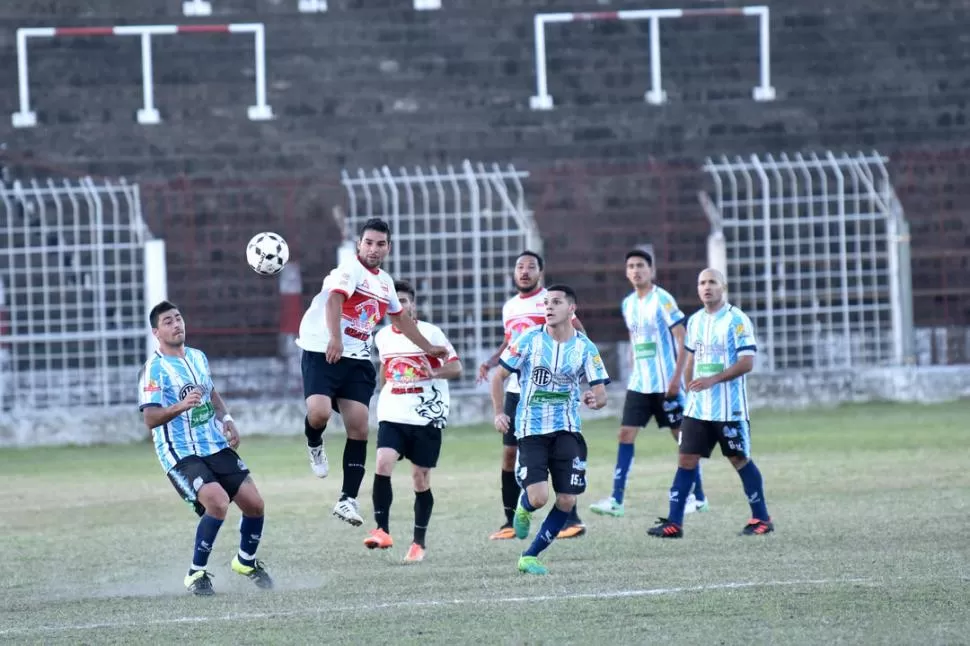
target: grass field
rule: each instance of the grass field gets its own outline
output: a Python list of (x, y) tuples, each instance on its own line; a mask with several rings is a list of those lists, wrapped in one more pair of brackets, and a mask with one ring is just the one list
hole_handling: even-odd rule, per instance
[[(361, 543), (370, 522), (356, 529), (329, 517), (340, 483), (341, 437), (330, 438), (329, 451), (334, 470), (324, 482), (311, 476), (299, 438), (245, 438), (240, 449), (267, 501), (267, 524), (260, 553), (277, 582), (277, 590), (261, 593), (227, 567), (236, 547), (238, 511), (232, 511), (210, 560), (217, 596), (203, 599), (187, 596), (180, 582), (191, 557), (195, 518), (166, 481), (148, 445), (0, 451), (0, 643), (131, 644), (391, 643), (606, 644), (722, 644), (757, 643), (970, 644), (970, 402), (944, 406), (864, 405), (819, 412), (758, 413), (752, 421), (755, 457), (762, 471), (777, 533), (762, 538), (736, 535), (749, 515), (738, 477), (720, 456), (703, 464), (712, 513), (688, 516), (682, 541), (649, 540), (644, 531), (665, 509), (676, 449), (668, 434), (651, 429), (640, 434), (624, 519), (601, 518), (583, 511), (590, 532), (581, 539), (557, 542), (543, 555), (551, 575), (528, 578), (514, 569), (524, 542), (484, 540), (501, 518), (498, 488), (499, 436), (485, 428), (450, 428), (433, 484), (435, 502), (425, 563), (406, 567), (400, 562), (410, 538), (413, 498), (404, 464), (395, 475), (391, 528), (398, 546), (384, 553), (368, 552)], [(588, 424), (590, 485), (580, 509), (609, 492), (615, 453), (615, 420)], [(367, 521), (371, 520), (372, 451), (361, 499)]]

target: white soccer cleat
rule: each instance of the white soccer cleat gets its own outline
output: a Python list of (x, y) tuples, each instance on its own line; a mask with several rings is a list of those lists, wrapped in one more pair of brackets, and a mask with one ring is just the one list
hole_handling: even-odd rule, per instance
[(315, 476), (319, 478), (326, 478), (329, 472), (329, 465), (323, 443), (317, 447), (307, 447), (308, 451), (311, 468)]
[(348, 498), (337, 502), (333, 510), (332, 515), (355, 527), (362, 525), (363, 520), (359, 512), (359, 504), (356, 499)]
[(689, 494), (686, 501), (684, 511), (685, 514), (693, 513), (697, 511), (697, 503), (696, 498), (694, 494)]

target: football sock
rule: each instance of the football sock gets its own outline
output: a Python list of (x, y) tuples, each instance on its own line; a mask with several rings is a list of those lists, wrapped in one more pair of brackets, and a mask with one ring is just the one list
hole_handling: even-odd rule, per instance
[(578, 503), (568, 512), (568, 516), (566, 522), (566, 526), (570, 526), (581, 525), (583, 524), (578, 514)]
[(378, 474), (375, 474), (373, 484), (372, 499), (374, 510), (374, 516), (377, 527), (389, 533), (389, 512), (393, 499), (392, 484), (391, 477)]
[(766, 521), (770, 520), (764, 497), (762, 474), (753, 461), (749, 460), (745, 466), (737, 472), (740, 477), (750, 506), (753, 518), (760, 520)]
[(519, 503), (526, 511), (530, 512), (534, 512), (536, 508), (532, 506), (529, 500), (527, 492), (523, 488), (521, 495), (519, 499)]
[(356, 440), (347, 438), (343, 455), (343, 480), (341, 500), (348, 498), (357, 498), (365, 473), (365, 465), (368, 440)]
[(614, 474), (614, 480), (612, 497), (617, 503), (622, 504), (624, 499), (624, 495), (627, 478), (634, 456), (634, 444), (619, 443), (618, 448), (616, 466)]
[(546, 517), (532, 543), (527, 550), (523, 552), (523, 556), (537, 556), (553, 542), (566, 523), (569, 513), (554, 506)]
[(215, 540), (224, 520), (205, 514), (201, 518), (198, 524), (195, 541), (195, 545), (192, 564), (189, 571), (191, 573), (205, 568)]
[(429, 524), (434, 502), (433, 492), (429, 489), (428, 490), (415, 493), (414, 512), (414, 542), (422, 547), (426, 547), (425, 542), (427, 528)]
[(687, 470), (678, 466), (669, 495), (669, 504), (668, 521), (676, 524), (681, 527), (683, 523), (685, 505), (691, 488), (696, 478), (694, 470)]
[(305, 426), (304, 430), (307, 441), (307, 445), (310, 447), (317, 447), (323, 445), (322, 437), (326, 427), (325, 424), (323, 428), (317, 429), (310, 424), (308, 417), (305, 417)]
[(507, 524), (511, 524), (519, 495), (519, 486), (514, 471), (507, 471), (503, 470), (501, 473), (501, 489), (504, 512), (506, 517)]
[(702, 470), (699, 462), (696, 470), (696, 474), (692, 492), (695, 496), (695, 498), (698, 503), (703, 502), (706, 498), (703, 488), (702, 481)]
[(255, 563), (255, 554), (259, 544), (264, 523), (264, 516), (252, 517), (243, 515), (240, 524), (240, 543), (238, 555), (239, 561), (244, 565), (252, 567)]

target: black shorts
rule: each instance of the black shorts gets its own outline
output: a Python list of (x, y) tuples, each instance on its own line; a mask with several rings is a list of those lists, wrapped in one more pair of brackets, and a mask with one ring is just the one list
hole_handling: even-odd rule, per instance
[(394, 422), (380, 421), (378, 431), (377, 448), (389, 448), (394, 450), (403, 458), (409, 459), (416, 467), (432, 468), (436, 467), (440, 453), (442, 441), (442, 431), (432, 424), (424, 425), (413, 425)]
[(338, 410), (337, 399), (344, 399), (356, 401), (369, 406), (376, 387), (376, 370), (371, 360), (341, 357), (336, 364), (327, 363), (326, 354), (303, 350), (301, 365), (305, 398), (314, 395), (323, 395), (331, 398), (334, 410)]
[(512, 393), (506, 392), (504, 400), (504, 407), (503, 411), (510, 419), (509, 429), (503, 435), (502, 441), (504, 446), (515, 447), (519, 444), (515, 436), (515, 423), (518, 404), (520, 400), (520, 393)]
[(680, 429), (679, 453), (684, 454), (699, 455), (705, 458), (709, 458), (715, 445), (720, 444), (722, 454), (726, 457), (742, 457), (746, 458), (750, 456), (750, 425), (748, 421), (706, 421), (686, 416)]
[(625, 399), (621, 422), (621, 426), (640, 428), (646, 426), (651, 418), (655, 419), (659, 428), (670, 428), (675, 430), (679, 428), (683, 419), (683, 402), (680, 396), (668, 402), (664, 393), (651, 393), (647, 394), (628, 390)]
[(586, 470), (587, 448), (585, 440), (581, 434), (567, 431), (558, 431), (550, 434), (525, 436), (519, 440), (517, 453), (516, 476), (521, 487), (525, 488), (532, 484), (545, 481), (551, 475), (553, 489), (556, 493), (578, 495), (586, 490)]
[(184, 501), (191, 505), (200, 517), (205, 510), (197, 498), (197, 492), (205, 483), (219, 483), (232, 501), (239, 489), (250, 473), (244, 462), (232, 448), (226, 448), (207, 457), (189, 456), (180, 460), (167, 474), (169, 479)]

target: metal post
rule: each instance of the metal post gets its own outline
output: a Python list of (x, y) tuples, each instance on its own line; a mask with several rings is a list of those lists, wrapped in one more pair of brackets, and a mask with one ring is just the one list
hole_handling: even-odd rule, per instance
[(137, 112), (136, 117), (139, 124), (158, 124), (160, 120), (159, 111), (154, 107), (153, 84), (153, 67), (151, 33), (146, 31), (141, 34), (141, 43), (143, 95), (144, 107)]

